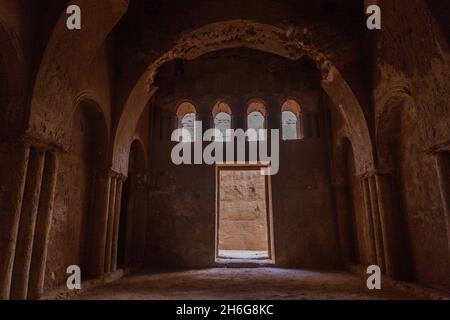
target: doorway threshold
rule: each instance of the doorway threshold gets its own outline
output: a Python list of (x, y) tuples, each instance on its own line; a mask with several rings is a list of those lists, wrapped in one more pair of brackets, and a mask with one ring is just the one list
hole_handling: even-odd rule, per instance
[(238, 259), (228, 259), (218, 258), (215, 260), (217, 267), (242, 268), (254, 268), (269, 267), (273, 267), (275, 263), (273, 260), (260, 260)]
[(267, 251), (245, 250), (219, 250), (219, 252), (218, 257), (222, 259), (234, 259), (255, 260), (265, 260), (269, 259), (269, 252)]
[(250, 267), (262, 267), (273, 266), (275, 262), (269, 257), (269, 252), (265, 251), (236, 250), (219, 250), (219, 254), (215, 261), (220, 266), (233, 267), (237, 268)]

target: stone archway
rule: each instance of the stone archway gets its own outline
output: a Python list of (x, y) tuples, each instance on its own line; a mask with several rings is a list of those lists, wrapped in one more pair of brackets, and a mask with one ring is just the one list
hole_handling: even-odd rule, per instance
[(239, 47), (245, 47), (275, 54), (293, 60), (308, 56), (313, 59), (323, 75), (322, 86), (333, 102), (337, 106), (345, 121), (352, 143), (358, 151), (357, 166), (357, 172), (365, 172), (373, 168), (372, 145), (368, 128), (361, 106), (351, 89), (338, 70), (326, 56), (308, 43), (307, 39), (289, 39), (285, 30), (274, 26), (246, 20), (231, 20), (207, 25), (181, 37), (172, 48), (151, 64), (141, 76), (129, 95), (122, 112), (115, 135), (112, 157), (112, 167), (117, 171), (126, 174), (128, 166), (129, 146), (140, 116), (148, 102), (157, 89), (153, 84), (158, 68), (168, 61), (179, 59), (192, 60), (210, 52)]
[(75, 4), (83, 8), (82, 29), (75, 32), (69, 31), (66, 27), (67, 16), (64, 12), (60, 17), (49, 40), (42, 59), (40, 67), (36, 76), (32, 93), (31, 108), (27, 134), (43, 141), (47, 141), (64, 146), (68, 143), (67, 130), (70, 126), (69, 120), (74, 111), (74, 102), (79, 91), (81, 91), (83, 78), (98, 50), (117, 23), (127, 10), (128, 0), (107, 0), (101, 1), (79, 0), (69, 2), (68, 5)]

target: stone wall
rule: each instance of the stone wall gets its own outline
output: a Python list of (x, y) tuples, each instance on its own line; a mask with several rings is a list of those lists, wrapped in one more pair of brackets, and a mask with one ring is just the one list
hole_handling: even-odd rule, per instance
[(383, 1), (382, 9), (385, 13), (383, 30), (377, 37), (378, 49), (375, 53), (377, 61), (374, 93), (375, 99), (376, 140), (378, 151), (380, 169), (392, 174), (396, 200), (398, 205), (397, 213), (401, 219), (406, 241), (405, 250), (408, 254), (405, 260), (409, 266), (406, 271), (411, 279), (439, 287), (450, 288), (450, 249), (449, 234), (446, 228), (450, 217), (444, 206), (440, 193), (437, 163), (435, 157), (437, 151), (450, 149), (450, 87), (448, 79), (450, 72), (450, 54), (445, 34), (429, 11), (426, 2), (419, 0), (412, 1)]

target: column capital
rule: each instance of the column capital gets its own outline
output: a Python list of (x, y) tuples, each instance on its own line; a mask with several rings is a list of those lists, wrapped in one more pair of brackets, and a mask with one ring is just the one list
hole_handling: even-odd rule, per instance
[(376, 178), (378, 176), (392, 176), (392, 171), (388, 170), (376, 170), (375, 173)]
[(118, 172), (113, 169), (109, 169), (107, 172), (110, 177), (114, 178), (123, 182), (127, 179), (127, 176), (123, 175), (123, 174)]
[(358, 175), (355, 176), (362, 179), (368, 179), (373, 177), (382, 176), (391, 176), (392, 174), (392, 172), (388, 170), (386, 170), (374, 169)]
[(363, 179), (367, 179), (375, 176), (377, 171), (375, 170), (371, 170), (366, 172), (354, 175), (357, 176), (355, 177), (365, 180)]
[(123, 182), (127, 179), (127, 176), (124, 175), (111, 168), (107, 169), (103, 168), (102, 169), (98, 169), (97, 172), (105, 177), (108, 177), (113, 178), (119, 180)]
[(32, 147), (38, 149), (42, 151), (54, 151), (54, 152), (63, 150), (62, 146), (58, 144), (53, 141), (48, 140), (28, 134), (24, 134), (21, 139), (23, 144), (24, 144), (29, 147)]

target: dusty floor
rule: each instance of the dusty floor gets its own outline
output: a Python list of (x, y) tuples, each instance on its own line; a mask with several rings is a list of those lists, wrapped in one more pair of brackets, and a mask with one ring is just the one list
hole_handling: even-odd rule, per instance
[(158, 272), (152, 272), (130, 275), (118, 281), (87, 292), (77, 299), (97, 300), (110, 299), (128, 300), (191, 299), (251, 299), (293, 299), (297, 300), (306, 299), (410, 299), (417, 298), (386, 284), (378, 291), (368, 291), (365, 281), (353, 275), (342, 272), (324, 272), (267, 268), (238, 269), (234, 268), (211, 269), (190, 271)]

